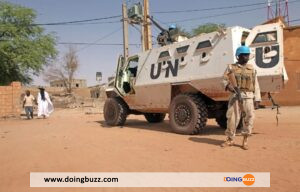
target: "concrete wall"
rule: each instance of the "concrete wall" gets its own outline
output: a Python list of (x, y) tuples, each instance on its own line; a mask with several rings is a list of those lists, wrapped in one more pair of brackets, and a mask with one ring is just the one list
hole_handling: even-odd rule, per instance
[(279, 93), (274, 95), (274, 97), (275, 101), (279, 103), (281, 105), (300, 105), (300, 26), (296, 26), (294, 27), (289, 27), (284, 29), (284, 48), (285, 64), (289, 80), (284, 89)]
[[(49, 93), (50, 97), (51, 96), (65, 95), (66, 93), (65, 89), (61, 87), (45, 87), (45, 91)], [(91, 97), (90, 92), (90, 88), (76, 88), (72, 90), (74, 91), (72, 92), (76, 95), (74, 96), (81, 96), (79, 97), (89, 98)], [(22, 87), (22, 93), (20, 94), (25, 94), (25, 91), (28, 90), (29, 90), (34, 97), (37, 97), (39, 91), (38, 87), (33, 87), (33, 86), (31, 87)]]
[[(71, 83), (71, 87), (74, 88), (83, 88), (87, 87), (86, 80), (84, 79), (73, 79)], [(53, 80), (55, 81), (51, 81), (50, 84), (51, 87), (64, 87), (64, 84), (62, 80)]]
[(19, 82), (12, 82), (10, 86), (0, 86), (0, 117), (9, 117), (13, 116), (16, 117), (20, 115), (21, 111), (21, 99), (20, 101), (21, 93), (21, 83)]
[(74, 95), (79, 96), (85, 98), (91, 98), (90, 92), (90, 88), (75, 88), (77, 89), (73, 89), (73, 91)]
[[(54, 95), (58, 95), (63, 94), (65, 93), (65, 89), (60, 87), (45, 87), (45, 91), (49, 93), (50, 96)], [(34, 97), (38, 97), (37, 96), (39, 92), (39, 91), (38, 87), (34, 86), (30, 87), (27, 87), (23, 86), (22, 89), (21, 96), (25, 95), (25, 91), (28, 90), (29, 90)]]

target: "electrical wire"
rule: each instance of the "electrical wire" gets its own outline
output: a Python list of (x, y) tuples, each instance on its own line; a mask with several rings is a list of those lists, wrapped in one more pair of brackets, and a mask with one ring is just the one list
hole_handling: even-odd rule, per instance
[(289, 21), (290, 23), (293, 22), (300, 21), (300, 17), (299, 19), (294, 19)]
[[(116, 18), (121, 18), (121, 15), (113, 15), (115, 16), (110, 16), (99, 18), (88, 19), (82, 20), (66, 21), (62, 22), (42, 23), (30, 24), (33, 25), (47, 26), (62, 25), (80, 25), (99, 24), (118, 23), (122, 21), (116, 21), (98, 22), (90, 23), (88, 22), (95, 21), (104, 20)], [(166, 11), (154, 11), (153, 13), (157, 14), (168, 13), (186, 13), (204, 11), (218, 10), (229, 9), (245, 7), (255, 6), (265, 4), (265, 2), (263, 3), (256, 3), (250, 4), (236, 5), (220, 7), (207, 8), (201, 9), (182, 10)], [(196, 20), (210, 18), (228, 15), (241, 13), (244, 12), (248, 12), (262, 9), (267, 7), (263, 6), (265, 7), (259, 7), (254, 9), (250, 9), (241, 11), (234, 12), (222, 14), (218, 14), (199, 18), (193, 18), (169, 22), (169, 23), (176, 22), (182, 22)], [(288, 3), (298, 2), (298, 0), (293, 0), (295, 1), (291, 1)], [(167, 25), (168, 22), (159, 21), (162, 23)], [(286, 1), (284, 0), (280, 0), (281, 2)], [(274, 6), (276, 5), (271, 5)]]
[(119, 28), (118, 29), (113, 31), (98, 39), (90, 43), (87, 43), (86, 46), (83, 47), (76, 52), (79, 52), (89, 47), (94, 44), (98, 43), (99, 41), (103, 40), (112, 35), (118, 32), (123, 28), (121, 27)]
[[(248, 7), (260, 5), (265, 5), (266, 3), (267, 2), (262, 2), (260, 3), (245, 4), (239, 5), (233, 5), (229, 6), (215, 7), (209, 8), (197, 9), (181, 10), (164, 11), (157, 11), (151, 12), (157, 14), (161, 14), (178, 13), (188, 13), (192, 12), (209, 11), (219, 10), (230, 9), (237, 8)], [(287, 0), (280, 0), (280, 2), (284, 2)]]
[[(268, 8), (265, 6), (263, 7), (256, 8), (250, 9), (242, 10), (231, 12), (220, 14), (211, 15), (202, 17), (192, 18), (180, 20), (169, 21), (165, 23), (178, 23), (192, 21), (196, 20), (200, 20), (204, 19), (217, 17), (231, 15), (241, 13), (250, 12), (263, 9)], [(299, 0), (295, 0), (293, 1), (288, 2), (290, 3), (295, 3), (300, 2)]]
[(116, 20), (114, 21), (100, 22), (84, 23), (76, 23), (64, 24), (50, 25), (51, 26), (76, 26), (87, 25), (106, 24), (117, 23), (121, 23), (121, 20)]
[(64, 25), (78, 23), (82, 23), (94, 21), (104, 20), (116, 18), (120, 18), (122, 16), (120, 15), (114, 15), (116, 16), (111, 16), (99, 18), (89, 19), (81, 20), (69, 21), (59, 22), (47, 23), (43, 23), (31, 24), (34, 25), (43, 25), (41, 26), (50, 25)]
[(155, 11), (152, 13), (159, 14), (176, 13), (185, 13), (205, 11), (221, 10), (228, 9), (239, 8), (244, 7), (248, 7), (253, 6), (266, 4), (266, 2), (262, 3), (255, 3), (251, 4), (237, 5), (228, 6), (218, 7), (208, 8), (198, 9), (182, 10), (165, 11)]
[(134, 28), (142, 35), (142, 31), (133, 24), (130, 25)]
[[(100, 22), (84, 23), (75, 23), (63, 24), (47, 25), (50, 26), (75, 26), (90, 25), (108, 24), (121, 23), (121, 20), (113, 20), (115, 21)], [(9, 27), (15, 27), (15, 25), (11, 26), (9, 26), (6, 24), (0, 24), (0, 26)], [(40, 26), (42, 25), (32, 24), (30, 25), (28, 26)]]
[[(57, 44), (68, 45), (89, 45), (93, 46), (91, 45), (104, 46), (123, 46), (123, 43), (94, 43), (78, 42), (60, 42)], [(140, 43), (139, 43), (131, 43), (128, 45), (134, 45), (132, 46), (141, 45)]]
[(243, 10), (232, 12), (225, 13), (221, 14), (209, 15), (210, 16), (199, 17), (186, 19), (180, 20), (169, 21), (166, 23), (179, 23), (191, 21), (206, 19), (211, 18), (224, 16), (237, 14), (241, 13), (250, 12), (258, 10), (265, 9), (265, 7), (260, 7), (262, 8), (258, 8)]

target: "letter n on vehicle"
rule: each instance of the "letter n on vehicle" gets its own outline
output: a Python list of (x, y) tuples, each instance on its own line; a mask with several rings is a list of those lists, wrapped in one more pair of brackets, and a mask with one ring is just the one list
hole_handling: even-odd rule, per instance
[(179, 62), (177, 58), (175, 61), (175, 66), (173, 66), (171, 61), (167, 61), (168, 65), (167, 69), (166, 67), (166, 72), (165, 77), (168, 78), (169, 76), (170, 70), (172, 74), (175, 78), (177, 75)]

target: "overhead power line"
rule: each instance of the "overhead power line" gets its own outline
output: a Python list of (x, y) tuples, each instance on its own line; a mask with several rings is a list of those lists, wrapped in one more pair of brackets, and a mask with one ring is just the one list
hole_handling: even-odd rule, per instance
[(155, 11), (152, 13), (159, 14), (176, 13), (184, 13), (188, 12), (188, 13), (192, 12), (207, 11), (219, 10), (228, 9), (239, 8), (243, 7), (247, 7), (260, 5), (264, 5), (267, 3), (265, 2), (261, 3), (255, 3), (251, 4), (235, 5), (230, 6), (216, 7), (208, 8), (198, 9), (182, 10), (163, 11)]
[(169, 21), (166, 23), (177, 23), (189, 21), (199, 20), (211, 18), (223, 16), (232, 15), (241, 13), (250, 12), (263, 9), (267, 8), (265, 7), (259, 7), (261, 8), (257, 8), (251, 9), (243, 10), (231, 12), (220, 14), (211, 15), (207, 16), (192, 18), (180, 20)]
[(116, 18), (120, 18), (122, 16), (120, 15), (114, 15), (116, 16), (111, 16), (99, 18), (88, 19), (82, 20), (68, 21), (60, 22), (46, 23), (42, 23), (32, 24), (35, 25), (64, 25), (78, 23), (83, 23), (95, 21), (104, 20)]
[[(99, 22), (83, 23), (85, 22), (81, 23), (77, 23), (61, 24), (63, 23), (57, 24), (53, 24), (49, 25), (45, 24), (32, 24), (28, 26), (38, 26), (36, 25), (43, 26), (41, 25), (50, 26), (75, 26), (90, 25), (108, 24), (117, 23), (121, 23), (121, 20), (116, 20), (112, 21)], [(0, 24), (0, 26), (7, 27), (16, 27), (14, 26), (15, 25), (11, 26), (4, 24)]]
[[(106, 20), (116, 18), (120, 18), (121, 20), (121, 15), (113, 15), (115, 16), (110, 16), (98, 18), (87, 19), (81, 20), (67, 21), (57, 22), (45, 23), (41, 23), (31, 24), (34, 25), (46, 26), (65, 25), (80, 25), (101, 24), (119, 23), (122, 21), (116, 21), (96, 22), (92, 22), (95, 21)], [(199, 9), (182, 10), (164, 11), (154, 11), (153, 13), (157, 14), (170, 13), (184, 13), (191, 12), (208, 11), (217, 10), (230, 9), (237, 8), (254, 6), (266, 4), (266, 1), (261, 3), (246, 4), (240, 5), (236, 5), (220, 7), (216, 7)], [(226, 15), (235, 14), (243, 12), (247, 12), (261, 9), (266, 8), (266, 6), (247, 10), (234, 12), (230, 13), (221, 14), (209, 16), (204, 17), (198, 19), (201, 19), (216, 17)], [(177, 21), (171, 21), (174, 22), (181, 22), (193, 20), (199, 20), (197, 19), (199, 18), (194, 18), (190, 19), (186, 19)], [(299, 0), (294, 0), (296, 1), (290, 1), (289, 3), (297, 2)], [(284, 0), (280, 0), (281, 2), (286, 1)], [(161, 22), (164, 23), (166, 22)]]
[[(113, 15), (115, 16), (110, 16), (98, 18), (87, 19), (81, 20), (67, 21), (59, 22), (45, 23), (41, 23), (31, 24), (34, 25), (48, 26), (55, 25), (79, 25), (98, 24), (115, 23), (122, 22), (120, 21), (113, 21), (90, 23), (88, 22), (103, 20), (111, 19), (116, 18), (121, 18), (121, 15)], [(234, 5), (230, 6), (218, 7), (209, 8), (199, 9), (183, 10), (165, 11), (158, 11), (152, 12), (156, 14), (165, 13), (176, 13), (189, 12), (208, 11), (215, 10), (228, 9), (246, 7), (260, 5), (265, 4), (267, 3), (254, 3), (252, 4)], [(283, 1), (285, 0), (281, 0), (279, 1)]]
[(111, 32), (96, 40), (90, 43), (87, 43), (86, 46), (83, 47), (76, 52), (78, 52), (83, 50), (94, 44), (95, 44), (103, 40), (116, 33), (120, 31), (122, 28), (121, 27), (119, 28), (118, 29)]
[(114, 21), (98, 22), (94, 22), (88, 23), (90, 22), (84, 23), (86, 22), (78, 23), (63, 24), (49, 25), (52, 26), (61, 26), (59, 25), (64, 26), (76, 26), (80, 25), (78, 26), (85, 25), (89, 25), (104, 24), (119, 23), (121, 23), (121, 20), (116, 20)]
[[(89, 24), (96, 24), (113, 23), (117, 23), (121, 21), (113, 21), (94, 23), (86, 23), (89, 22), (103, 20), (105, 20), (115, 18), (121, 18), (121, 15), (114, 15), (116, 16), (111, 16), (99, 18), (88, 19), (82, 20), (67, 21), (59, 22), (45, 23), (41, 23), (31, 24), (34, 25), (40, 25), (44, 26), (51, 25), (67, 25), (74, 24), (78, 25)], [(250, 4), (238, 5), (221, 7), (209, 8), (202, 9), (184, 10), (166, 11), (160, 11), (152, 12), (156, 14), (165, 13), (171, 13), (190, 12), (204, 11), (215, 10), (226, 9), (235, 8), (246, 7), (264, 4), (266, 3), (256, 3), (254, 4)]]
[[(250, 12), (263, 9), (267, 8), (267, 6), (262, 6), (264, 7), (259, 7), (250, 9), (242, 10), (231, 12), (219, 14), (212, 15), (200, 17), (194, 18), (192, 18), (180, 20), (169, 21), (165, 23), (177, 23), (190, 21), (206, 19), (211, 18), (217, 17), (230, 15), (237, 14), (241, 13)], [(300, 0), (296, 0), (288, 2), (291, 4), (291, 3), (295, 3), (300, 2)]]
[[(60, 42), (57, 44), (68, 45), (88, 45), (93, 46), (91, 45), (107, 46), (123, 46), (123, 43), (94, 43), (78, 42)], [(131, 43), (128, 45), (138, 46), (142, 44), (139, 43)]]
[(289, 21), (292, 22), (300, 21), (300, 17), (299, 19), (295, 19)]

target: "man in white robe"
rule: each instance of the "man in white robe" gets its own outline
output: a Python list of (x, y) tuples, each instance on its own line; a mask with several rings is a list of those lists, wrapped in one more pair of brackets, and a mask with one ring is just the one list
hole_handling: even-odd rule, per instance
[(43, 87), (39, 87), (40, 91), (38, 94), (37, 100), (38, 104), (38, 115), (39, 119), (41, 117), (45, 118), (50, 116), (49, 115), (54, 111), (54, 108), (49, 96), (49, 95), (45, 90)]

